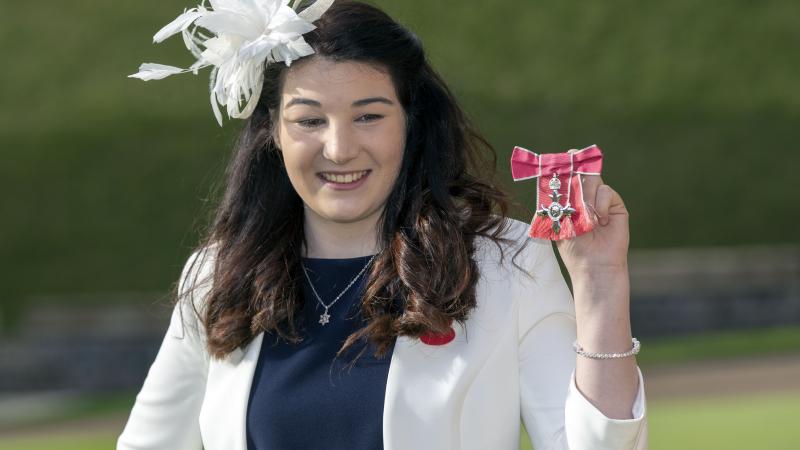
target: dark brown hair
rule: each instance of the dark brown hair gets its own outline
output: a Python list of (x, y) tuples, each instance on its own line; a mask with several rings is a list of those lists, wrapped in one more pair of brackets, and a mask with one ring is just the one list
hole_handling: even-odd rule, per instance
[[(348, 337), (337, 356), (359, 340), (367, 339), (377, 348), (376, 356), (384, 356), (398, 334), (417, 338), (425, 332), (444, 333), (453, 319), (463, 324), (476, 304), (476, 285), (480, 274), (474, 257), (476, 236), (485, 236), (498, 244), (510, 223), (506, 220), (510, 199), (493, 182), (497, 156), (492, 146), (478, 133), (441, 78), (429, 64), (419, 38), (376, 7), (353, 1), (337, 1), (315, 24), (317, 28), (303, 36), (316, 53), (307, 57), (367, 63), (388, 70), (407, 117), (406, 145), (400, 171), (379, 222), (381, 251), (373, 262), (360, 307), (365, 326)], [(213, 253), (213, 281), (201, 316), (209, 354), (219, 359), (250, 342), (259, 332), (269, 332), (296, 344), (303, 339), (300, 309), (303, 303), (300, 244), (305, 243), (302, 201), (291, 184), (271, 134), (273, 127), (270, 112), (277, 109), (287, 67), (282, 63), (268, 64), (258, 105), (241, 130), (226, 175), (224, 195), (197, 250), (214, 248), (214, 252), (204, 252), (193, 264)]]

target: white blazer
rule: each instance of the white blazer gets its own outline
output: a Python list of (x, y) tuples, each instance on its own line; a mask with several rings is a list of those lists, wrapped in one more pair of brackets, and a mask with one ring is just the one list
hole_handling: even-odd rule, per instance
[[(476, 258), (482, 273), (477, 286), (478, 304), (464, 328), (454, 321), (455, 339), (446, 345), (434, 346), (403, 336), (398, 337), (390, 360), (382, 423), (385, 450), (518, 450), (521, 418), (536, 450), (558, 449), (587, 450), (647, 450), (648, 436), (645, 393), (641, 370), (637, 367), (639, 377), (638, 394), (631, 408), (634, 419), (612, 419), (605, 416), (575, 387), (576, 354), (571, 346), (577, 335), (574, 303), (549, 241), (527, 238), (528, 224), (512, 219), (511, 234), (517, 245), (532, 240), (515, 261), (535, 276), (532, 281), (509, 263), (517, 247), (506, 246), (506, 259), (501, 267), (497, 245), (484, 238), (478, 238)], [(203, 345), (205, 341), (189, 304), (174, 309), (166, 335), (145, 379), (117, 445), (117, 450), (247, 450), (245, 423), (250, 388), (264, 333), (220, 361), (210, 358)], [(185, 266), (180, 280), (186, 279), (187, 266), (199, 254), (195, 251)], [(200, 268), (202, 277), (208, 273), (210, 263)], [(200, 299), (209, 291), (199, 287)], [(187, 328), (181, 326), (181, 311)]]

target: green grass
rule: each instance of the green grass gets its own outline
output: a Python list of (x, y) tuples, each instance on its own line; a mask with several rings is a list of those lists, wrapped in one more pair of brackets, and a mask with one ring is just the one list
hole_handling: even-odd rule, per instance
[(7, 418), (0, 422), (0, 434), (7, 430), (23, 429), (27, 427), (35, 427), (61, 423), (68, 420), (85, 419), (123, 413), (130, 410), (135, 400), (136, 392), (120, 392), (114, 393), (83, 395), (77, 398), (65, 400), (63, 404), (53, 408), (43, 415), (32, 418), (26, 417), (15, 417), (10, 423)]
[(763, 394), (722, 397), (706, 399), (648, 401), (648, 421), (650, 429), (650, 449), (713, 450), (758, 449), (781, 450), (796, 449), (800, 438), (800, 427), (797, 427), (797, 414), (800, 403), (800, 392)]
[[(631, 248), (703, 245), (798, 242), (792, 214), (773, 214), (767, 219), (752, 210), (780, 211), (800, 202), (800, 190), (792, 188), (793, 168), (800, 166), (800, 152), (795, 151), (796, 125), (800, 120), (800, 92), (797, 87), (800, 3), (776, 0), (715, 3), (680, 0), (659, 3), (612, 0), (604, 2), (478, 2), (405, 0), (377, 2), (422, 37), (430, 58), (499, 153), (501, 176), (518, 199), (530, 201), (534, 185), (530, 182), (512, 183), (506, 161), (514, 144), (545, 153), (596, 144), (605, 151), (604, 180), (622, 195), (631, 214)], [(219, 129), (212, 115), (207, 92), (208, 70), (147, 82), (126, 77), (145, 61), (188, 66), (192, 61), (178, 36), (153, 46), (151, 35), (196, 1), (176, 0), (153, 2), (111, 2), (89, 0), (60, 9), (42, 2), (21, 2), (0, 15), (0, 48), (14, 58), (0, 73), (0, 144), (4, 162), (0, 167), (0, 269), (6, 276), (0, 306), (7, 317), (34, 295), (163, 290), (175, 281), (203, 218), (209, 187), (221, 170), (240, 122), (232, 119)]]
[(647, 367), (719, 359), (800, 353), (800, 326), (783, 326), (760, 329), (708, 332), (694, 335), (642, 340), (642, 349), (637, 356), (637, 362), (642, 367)]
[[(700, 399), (648, 400), (648, 414), (649, 450), (750, 450), (754, 449), (795, 450), (800, 439), (800, 428), (796, 427), (798, 405), (800, 405), (800, 392), (789, 392), (751, 395), (741, 395)], [(523, 432), (521, 450), (532, 450), (527, 434)]]
[(4, 450), (109, 450), (115, 447), (117, 436), (109, 432), (97, 432), (96, 435), (82, 437), (60, 436), (55, 436), (36, 438), (29, 438), (10, 440), (4, 440), (0, 439), (0, 444)]

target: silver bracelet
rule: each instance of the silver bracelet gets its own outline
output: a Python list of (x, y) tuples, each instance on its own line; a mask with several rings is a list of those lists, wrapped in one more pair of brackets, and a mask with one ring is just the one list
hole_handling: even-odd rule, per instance
[(595, 359), (602, 359), (621, 358), (630, 356), (638, 354), (640, 347), (640, 343), (635, 337), (632, 338), (633, 348), (627, 352), (621, 353), (592, 353), (586, 352), (578, 345), (577, 340), (573, 343), (573, 347), (576, 353), (582, 356)]

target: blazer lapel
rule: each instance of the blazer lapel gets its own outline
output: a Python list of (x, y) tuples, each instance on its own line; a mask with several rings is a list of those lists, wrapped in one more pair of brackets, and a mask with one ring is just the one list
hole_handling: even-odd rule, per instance
[[(461, 325), (454, 321), (455, 339), (446, 345), (434, 346), (403, 336), (397, 338), (391, 358), (384, 400), (383, 429), (385, 449), (415, 448), (422, 444), (430, 448), (454, 448), (450, 433), (443, 433), (457, 417), (458, 407), (451, 402), (454, 389), (462, 371), (466, 368), (466, 362), (455, 357), (467, 342)], [(200, 413), (201, 432), (206, 450), (247, 450), (246, 417), (249, 395), (263, 338), (263, 331), (243, 349), (237, 349), (222, 360), (211, 360), (205, 397)]]
[(264, 333), (262, 331), (243, 349), (237, 349), (222, 360), (212, 360), (209, 367), (208, 384), (203, 405), (200, 412), (200, 424), (205, 450), (247, 450), (246, 429), (246, 415), (250, 391)]
[[(385, 450), (402, 450), (416, 448), (454, 449), (472, 448), (474, 437), (486, 431), (470, 425), (481, 421), (474, 418), (493, 410), (492, 390), (474, 385), (490, 357), (500, 349), (508, 349), (512, 346), (498, 346), (499, 338), (516, 333), (516, 327), (508, 327), (514, 322), (510, 316), (515, 312), (504, 299), (512, 298), (506, 278), (490, 267), (484, 271), (476, 287), (478, 305), (464, 326), (457, 322), (452, 323), (455, 333), (455, 339), (443, 345), (429, 345), (419, 340), (401, 336), (397, 338), (388, 375), (384, 406), (383, 435)], [(465, 401), (472, 402), (466, 418), (464, 405)]]
[(462, 397), (466, 386), (461, 382), (468, 367), (464, 352), (466, 348), (466, 336), (461, 324), (454, 322), (455, 338), (444, 345), (429, 345), (417, 339), (412, 339), (406, 336), (399, 336), (396, 341), (390, 364), (384, 401), (383, 426), (384, 450), (393, 450), (415, 448), (458, 448), (458, 434), (452, 432), (454, 424), (458, 424), (460, 417), (460, 405), (452, 399)]
[[(468, 362), (475, 359), (482, 360), (491, 348), (474, 343), (467, 347), (467, 332), (461, 324), (453, 321), (454, 339), (444, 345), (428, 345), (420, 340), (402, 336), (397, 337), (390, 362), (385, 394), (382, 427), (385, 450), (394, 450), (412, 448), (461, 448), (459, 426), (461, 419), (461, 402), (480, 368)], [(238, 349), (220, 361), (212, 359), (210, 364), (205, 398), (200, 413), (200, 427), (206, 450), (247, 450), (246, 415), (250, 391), (264, 335), (262, 331), (243, 349)], [(485, 323), (486, 313), (479, 309), (468, 323)], [(470, 334), (492, 332), (470, 327)]]

